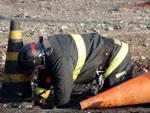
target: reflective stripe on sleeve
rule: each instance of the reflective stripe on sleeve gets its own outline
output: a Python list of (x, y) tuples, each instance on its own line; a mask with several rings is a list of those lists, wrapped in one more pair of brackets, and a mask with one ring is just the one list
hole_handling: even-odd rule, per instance
[(122, 42), (122, 45), (119, 51), (115, 57), (112, 61), (109, 66), (106, 70), (104, 74), (104, 79), (105, 79), (119, 66), (127, 55), (129, 50), (129, 47), (127, 43)]
[(73, 72), (73, 80), (76, 80), (81, 70), (85, 63), (86, 57), (86, 47), (82, 36), (78, 34), (70, 34), (74, 40), (76, 45), (78, 54), (78, 58), (76, 66)]

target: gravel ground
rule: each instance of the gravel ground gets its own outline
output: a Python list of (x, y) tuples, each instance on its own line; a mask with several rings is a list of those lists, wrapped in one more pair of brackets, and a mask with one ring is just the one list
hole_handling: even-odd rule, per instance
[[(10, 24), (10, 19), (18, 19), (20, 20), (23, 37), (24, 44), (37, 41), (39, 36), (41, 35), (45, 36), (54, 34), (71, 32), (74, 33), (87, 33), (98, 32), (103, 36), (116, 38), (127, 42), (130, 46), (134, 67), (135, 72), (139, 71), (145, 68), (149, 68), (150, 52), (150, 32), (149, 34), (150, 26), (150, 7), (139, 7), (139, 4), (147, 2), (149, 4), (150, 0), (6, 0), (0, 4), (0, 48), (0, 76), (2, 76), (6, 56), (5, 54), (7, 46)], [(66, 113), (70, 112), (73, 113), (77, 112), (82, 113), (93, 113), (97, 112), (108, 113), (117, 113), (115, 112), (124, 113), (144, 113), (150, 112), (149, 104), (132, 106), (124, 107), (90, 110), (79, 110), (78, 102), (86, 97), (91, 96), (91, 91), (84, 93), (83, 94), (83, 90), (88, 91), (92, 84), (85, 86), (75, 86), (71, 104), (73, 107), (69, 109), (49, 110), (49, 106), (45, 107), (45, 109), (37, 106), (31, 109), (23, 109), (15, 108), (12, 103), (0, 103), (0, 112), (5, 113), (13, 113), (11, 112), (20, 113), (24, 112), (27, 113), (62, 113)], [(2, 78), (0, 78), (0, 85), (2, 81)]]

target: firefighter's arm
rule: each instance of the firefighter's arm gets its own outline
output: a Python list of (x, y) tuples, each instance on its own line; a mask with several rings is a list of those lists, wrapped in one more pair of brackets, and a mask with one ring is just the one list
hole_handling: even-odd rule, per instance
[(43, 88), (37, 87), (34, 93), (32, 94), (34, 94), (33, 97), (34, 102), (35, 106), (37, 104), (45, 104), (48, 97), (49, 97), (50, 91), (50, 90)]
[(56, 61), (54, 67), (53, 65), (54, 72), (55, 70), (54, 86), (54, 106), (58, 108), (61, 108), (66, 107), (67, 104), (70, 100), (70, 98), (73, 86), (73, 80), (72, 76), (73, 72), (73, 67), (72, 65), (73, 63), (71, 58), (63, 57), (60, 58)]
[(43, 70), (38, 72), (37, 85), (37, 86), (34, 93), (35, 93), (35, 97), (39, 98), (40, 101), (40, 97), (41, 98), (47, 99), (50, 93), (51, 83), (50, 75), (49, 74), (47, 69)]

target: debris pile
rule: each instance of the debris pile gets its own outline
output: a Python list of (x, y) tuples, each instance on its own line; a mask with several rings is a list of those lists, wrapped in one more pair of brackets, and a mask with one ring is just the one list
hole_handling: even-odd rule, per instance
[[(21, 23), (21, 28), (23, 28), (22, 35), (23, 33), (23, 40), (25, 44), (37, 41), (39, 36), (43, 35), (44, 36), (56, 34), (69, 32), (76, 33), (88, 33), (97, 32), (104, 36), (108, 37), (112, 37), (123, 40), (130, 44), (133, 62), (135, 66), (135, 72), (139, 71), (143, 69), (148, 69), (148, 65), (150, 54), (150, 32), (149, 34), (150, 26), (150, 13), (149, 2), (136, 3), (137, 0), (116, 0), (115, 2), (111, 0), (89, 0), (83, 1), (79, 0), (73, 1), (75, 0), (0, 0), (0, 9), (1, 7), (0, 14), (0, 46), (3, 48), (0, 48), (0, 86), (2, 81), (2, 74), (4, 70), (4, 66), (6, 58), (6, 52), (8, 39), (9, 29), (9, 23), (11, 19), (19, 19)], [(72, 95), (72, 99), (70, 105), (73, 106), (73, 109), (79, 109), (79, 101), (88, 97), (93, 96), (90, 90), (94, 90), (93, 84), (89, 84), (87, 85), (83, 85), (75, 86)], [(124, 108), (126, 107), (115, 109), (101, 109), (89, 111), (84, 112), (109, 112), (119, 111), (124, 113), (129, 112), (137, 112), (142, 111), (149, 112), (150, 110), (147, 105), (143, 107), (139, 106)], [(9, 103), (7, 104), (0, 103), (0, 112), (15, 112), (16, 110), (21, 113), (22, 112), (29, 112), (24, 108), (18, 109), (19, 105), (17, 104), (13, 105)], [(34, 106), (32, 110), (35, 112), (41, 110), (41, 108)], [(136, 4), (135, 8), (131, 7), (125, 7), (130, 3), (133, 7), (135, 3)], [(43, 108), (50, 108), (51, 103), (49, 101), (47, 107), (44, 106)], [(69, 112), (80, 112), (80, 110), (74, 111), (70, 108)], [(67, 112), (68, 110), (62, 110), (61, 112)], [(52, 112), (57, 113), (57, 110)], [(128, 8), (123, 10), (123, 8)], [(48, 110), (44, 112), (49, 112)]]

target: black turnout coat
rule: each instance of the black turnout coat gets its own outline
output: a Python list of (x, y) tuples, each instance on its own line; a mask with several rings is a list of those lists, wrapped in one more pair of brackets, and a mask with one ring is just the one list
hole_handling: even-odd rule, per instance
[[(55, 106), (59, 106), (67, 104), (69, 102), (74, 83), (79, 83), (83, 84), (88, 83), (94, 80), (96, 76), (96, 71), (100, 66), (102, 70), (106, 71), (105, 70), (109, 65), (112, 60), (120, 49), (120, 45), (115, 44), (113, 39), (111, 38), (105, 38), (96, 33), (91, 33), (93, 34), (82, 34), (81, 36), (83, 37), (86, 48), (86, 58), (85, 63), (81, 71), (76, 80), (73, 80), (73, 72), (75, 67), (77, 63), (78, 57), (77, 48), (75, 42), (72, 37), (68, 34), (60, 34), (48, 37), (48, 40), (52, 47), (53, 47), (53, 51), (51, 55), (46, 57), (46, 70), (48, 74), (46, 75), (50, 76), (52, 83), (54, 86), (54, 102)], [(116, 78), (110, 79), (112, 75), (106, 79), (109, 82), (104, 83), (104, 87), (109, 88), (115, 85), (117, 84), (114, 82), (120, 82), (121, 80), (117, 81), (113, 80)], [(124, 67), (128, 66), (127, 70), (130, 70), (132, 64), (130, 55), (128, 54), (126, 57), (126, 59), (122, 65)], [(44, 88), (44, 84), (40, 82), (42, 85)], [(125, 69), (126, 68), (121, 68), (121, 70)], [(39, 79), (39, 81), (42, 80), (43, 79)]]

